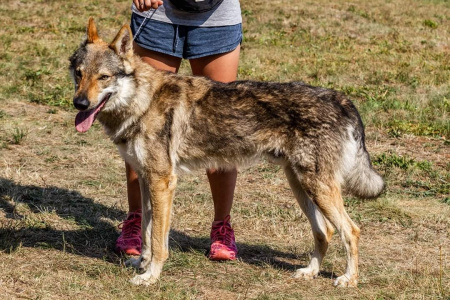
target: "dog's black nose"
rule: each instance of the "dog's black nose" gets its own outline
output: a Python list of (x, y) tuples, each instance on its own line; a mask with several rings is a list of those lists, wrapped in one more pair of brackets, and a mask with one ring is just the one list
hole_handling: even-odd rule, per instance
[(76, 97), (73, 99), (73, 103), (76, 109), (77, 108), (79, 110), (85, 110), (89, 107), (90, 103), (87, 99), (88, 98), (82, 97)]

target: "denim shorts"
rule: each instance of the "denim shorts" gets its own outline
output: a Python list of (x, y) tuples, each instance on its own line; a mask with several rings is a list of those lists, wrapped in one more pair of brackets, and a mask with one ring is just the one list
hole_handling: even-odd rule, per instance
[[(138, 33), (134, 41), (140, 46), (146, 49), (173, 56), (187, 59), (191, 59), (229, 52), (237, 48), (242, 40), (242, 24), (226, 26), (210, 27), (204, 27), (177, 25), (158, 21), (150, 19), (146, 19), (144, 24)], [(131, 20), (131, 28), (134, 35), (145, 18), (133, 12)]]

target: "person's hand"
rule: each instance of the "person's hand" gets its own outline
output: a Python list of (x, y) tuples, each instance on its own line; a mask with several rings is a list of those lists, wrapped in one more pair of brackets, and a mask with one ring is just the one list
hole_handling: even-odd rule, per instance
[(163, 4), (163, 1), (161, 0), (133, 0), (133, 2), (136, 8), (141, 12), (148, 11), (146, 10), (152, 9), (150, 8), (156, 9)]

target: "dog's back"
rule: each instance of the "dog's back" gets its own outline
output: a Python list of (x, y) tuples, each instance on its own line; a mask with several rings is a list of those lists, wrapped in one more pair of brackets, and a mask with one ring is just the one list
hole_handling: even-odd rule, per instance
[[(167, 101), (167, 97), (161, 100), (161, 105), (167, 106), (164, 110), (175, 115), (182, 108), (183, 118), (175, 118), (182, 121), (171, 126), (171, 136), (178, 139), (172, 143), (179, 163), (189, 168), (206, 167), (225, 167), (243, 164), (255, 157), (265, 155), (274, 160), (295, 165), (305, 172), (315, 172), (321, 170), (334, 174), (348, 192), (363, 198), (374, 198), (382, 192), (384, 184), (380, 176), (373, 170), (364, 143), (364, 129), (359, 115), (353, 104), (342, 94), (333, 90), (310, 86), (301, 82), (281, 83), (241, 81), (226, 84), (193, 77), (170, 75), (177, 78), (177, 88), (171, 87), (173, 99), (183, 99), (185, 95), (190, 95), (190, 99), (184, 99), (185, 103)], [(195, 80), (201, 80), (207, 89), (198, 91)]]

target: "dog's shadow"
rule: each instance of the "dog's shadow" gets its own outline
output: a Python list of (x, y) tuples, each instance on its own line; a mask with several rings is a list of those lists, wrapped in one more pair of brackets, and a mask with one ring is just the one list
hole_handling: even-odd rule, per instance
[[(115, 263), (119, 263), (122, 258), (114, 253), (114, 243), (119, 233), (115, 225), (126, 217), (126, 213), (118, 208), (110, 207), (97, 203), (93, 199), (84, 197), (79, 192), (55, 187), (43, 187), (31, 185), (21, 185), (0, 177), (0, 207), (4, 212), (6, 219), (0, 222), (0, 251), (8, 253), (13, 252), (21, 247), (30, 247), (51, 248), (80, 255), (102, 259)], [(267, 246), (238, 243), (239, 253), (239, 258), (245, 263), (256, 265), (268, 265), (278, 269), (294, 270), (300, 266), (285, 261), (297, 259), (307, 262), (309, 254), (305, 253), (298, 256), (273, 249)], [(193, 237), (175, 229), (170, 231), (170, 248), (174, 251), (190, 252), (194, 250), (206, 254), (209, 247), (209, 239), (205, 237)], [(38, 215), (43, 213), (56, 214), (56, 219), (71, 223), (77, 229), (69, 230), (56, 229), (44, 223)], [(13, 220), (22, 219), (27, 226), (19, 225), (23, 222), (8, 222), (8, 219)], [(34, 218), (23, 212), (27, 210), (33, 211)], [(326, 277), (333, 277), (333, 274), (321, 273)]]

